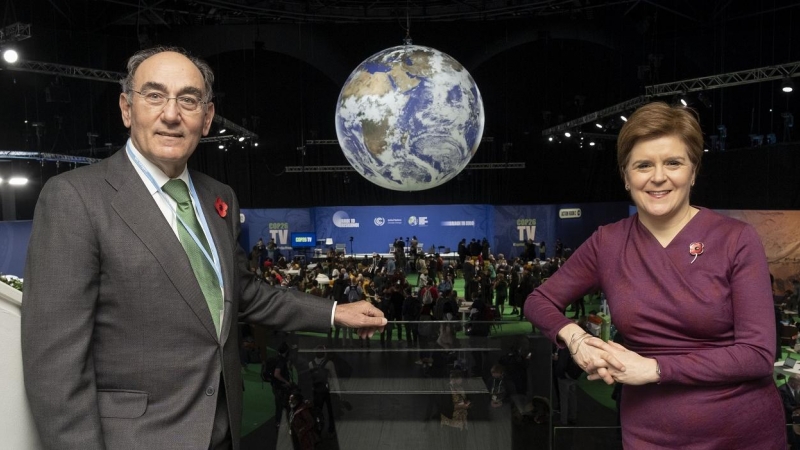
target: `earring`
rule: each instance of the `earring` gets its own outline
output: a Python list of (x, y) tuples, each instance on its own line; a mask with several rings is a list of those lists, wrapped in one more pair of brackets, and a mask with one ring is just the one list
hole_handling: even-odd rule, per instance
[(628, 191), (630, 191), (630, 187), (627, 183), (625, 186), (625, 190)]

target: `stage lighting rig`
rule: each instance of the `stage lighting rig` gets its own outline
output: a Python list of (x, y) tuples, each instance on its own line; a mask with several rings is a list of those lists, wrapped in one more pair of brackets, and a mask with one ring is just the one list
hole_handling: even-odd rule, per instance
[(30, 24), (26, 24), (19, 22), (17, 22), (0, 29), (0, 45), (9, 43), (22, 41), (31, 37)]

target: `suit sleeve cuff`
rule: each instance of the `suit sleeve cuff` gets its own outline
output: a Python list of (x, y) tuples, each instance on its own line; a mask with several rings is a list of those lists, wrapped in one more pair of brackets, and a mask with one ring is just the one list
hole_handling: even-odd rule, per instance
[(331, 318), (330, 322), (332, 328), (334, 325), (335, 310), (338, 302), (336, 301), (334, 301), (333, 306), (331, 313)]

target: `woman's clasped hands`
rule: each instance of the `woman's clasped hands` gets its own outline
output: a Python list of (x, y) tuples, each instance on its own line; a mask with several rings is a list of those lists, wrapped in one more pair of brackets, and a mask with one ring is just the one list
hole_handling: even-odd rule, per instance
[[(660, 373), (657, 359), (644, 357), (633, 351), (627, 349), (621, 345), (614, 342), (605, 342), (598, 338), (587, 339), (582, 347), (591, 348), (586, 353), (593, 354), (598, 354), (610, 364), (606, 367), (598, 368), (594, 373), (587, 370), (589, 380), (597, 380), (601, 379), (608, 384), (615, 382), (632, 385), (641, 385), (651, 383), (656, 383), (660, 381)], [(611, 362), (617, 362), (620, 366)]]

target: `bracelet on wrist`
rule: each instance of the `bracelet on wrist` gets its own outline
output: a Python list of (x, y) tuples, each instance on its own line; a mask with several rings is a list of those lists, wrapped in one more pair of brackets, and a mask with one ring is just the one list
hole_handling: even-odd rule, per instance
[[(577, 338), (577, 343), (574, 353), (570, 348), (570, 355), (573, 356), (577, 355), (579, 348), (581, 343), (588, 338), (592, 337), (592, 335), (588, 333), (584, 333)], [(573, 334), (573, 336), (570, 341), (570, 345), (575, 342), (576, 342), (575, 334)]]

